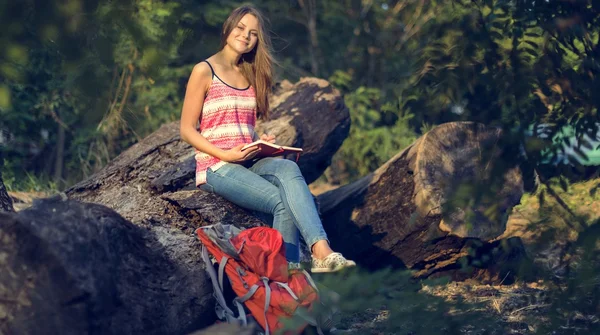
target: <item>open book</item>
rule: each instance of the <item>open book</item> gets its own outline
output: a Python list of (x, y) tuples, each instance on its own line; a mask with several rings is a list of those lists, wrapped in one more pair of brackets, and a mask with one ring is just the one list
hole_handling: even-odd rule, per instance
[(262, 140), (258, 140), (246, 145), (242, 149), (242, 151), (253, 147), (260, 147), (260, 152), (256, 155), (259, 157), (263, 157), (278, 156), (290, 154), (297, 154), (297, 159), (303, 151), (301, 148), (294, 147), (284, 146), (279, 145)]

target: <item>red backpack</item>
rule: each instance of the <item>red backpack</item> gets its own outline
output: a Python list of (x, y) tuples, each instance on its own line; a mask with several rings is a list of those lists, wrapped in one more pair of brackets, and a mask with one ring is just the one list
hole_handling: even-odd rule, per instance
[[(242, 230), (232, 225), (217, 224), (196, 229), (196, 233), (202, 244), (202, 257), (212, 281), (216, 303), (215, 309), (219, 319), (226, 322), (246, 325), (250, 322), (242, 304), (246, 306), (253, 317), (268, 335), (283, 328), (280, 318), (291, 317), (300, 308), (311, 310), (314, 303), (318, 302), (318, 290), (309, 274), (303, 270), (288, 270), (288, 264), (285, 255), (285, 248), (281, 234), (273, 228), (259, 227)], [(229, 307), (225, 299), (224, 290), (224, 273), (226, 275), (236, 296), (232, 302), (233, 309)], [(298, 313), (304, 316), (305, 323), (296, 332), (300, 333), (308, 324), (317, 327), (318, 334), (322, 334), (321, 327), (314, 319), (306, 316), (307, 313)], [(212, 255), (219, 268), (213, 267), (208, 252)], [(233, 310), (237, 308), (237, 317)]]

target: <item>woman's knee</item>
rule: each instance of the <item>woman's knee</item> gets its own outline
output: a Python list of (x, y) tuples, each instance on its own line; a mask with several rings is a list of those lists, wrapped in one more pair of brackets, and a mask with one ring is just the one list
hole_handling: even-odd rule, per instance
[(298, 166), (294, 161), (285, 159), (280, 159), (277, 163), (277, 167), (276, 174), (278, 177), (285, 178), (292, 178), (300, 176), (301, 178), (302, 174)]

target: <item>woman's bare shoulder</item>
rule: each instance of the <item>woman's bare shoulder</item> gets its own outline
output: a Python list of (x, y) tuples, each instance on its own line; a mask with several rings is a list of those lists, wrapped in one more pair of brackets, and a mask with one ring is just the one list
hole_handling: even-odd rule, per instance
[(189, 78), (187, 86), (189, 90), (195, 91), (202, 90), (206, 92), (210, 86), (212, 82), (212, 71), (209, 65), (205, 62), (198, 62), (193, 68)]
[(204, 79), (208, 79), (212, 78), (212, 71), (208, 63), (204, 61), (197, 63), (194, 67), (192, 71), (192, 76), (198, 77)]

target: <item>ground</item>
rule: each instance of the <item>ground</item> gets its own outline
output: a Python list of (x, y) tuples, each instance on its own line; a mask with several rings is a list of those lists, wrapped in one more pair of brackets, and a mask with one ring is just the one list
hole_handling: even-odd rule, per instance
[[(486, 285), (472, 281), (456, 282), (431, 286), (424, 283), (418, 293), (432, 297), (439, 297), (450, 303), (462, 303), (461, 307), (446, 314), (473, 314), (474, 324), (465, 323), (461, 325), (459, 334), (546, 334), (550, 327), (552, 334), (588, 334), (593, 329), (600, 327), (598, 304), (595, 313), (589, 313), (589, 309), (560, 309), (566, 306), (582, 306), (576, 302), (571, 305), (564, 304), (559, 299), (574, 298), (568, 295), (571, 290), (564, 279), (565, 269), (569, 264), (569, 256), (568, 246), (578, 239), (579, 223), (590, 224), (600, 219), (600, 178), (588, 181), (568, 185), (564, 190), (559, 180), (552, 180), (549, 185), (578, 218), (573, 217), (568, 210), (562, 207), (555, 198), (549, 195), (546, 187), (542, 187), (533, 194), (525, 194), (520, 205), (514, 208), (507, 224), (507, 229), (503, 237), (521, 237), (528, 254), (534, 261), (539, 279), (533, 280), (518, 280), (514, 284)], [(397, 334), (398, 326), (392, 331), (388, 328), (387, 319), (394, 316), (394, 312), (385, 306), (344, 315), (336, 333), (345, 334)], [(593, 273), (594, 278), (589, 282), (597, 288), (588, 292), (574, 291), (573, 295), (580, 294), (590, 294), (582, 299), (597, 304), (597, 294), (600, 283), (600, 273)], [(485, 314), (490, 318), (484, 325), (476, 321), (475, 315)], [(315, 190), (327, 188), (319, 185)]]

